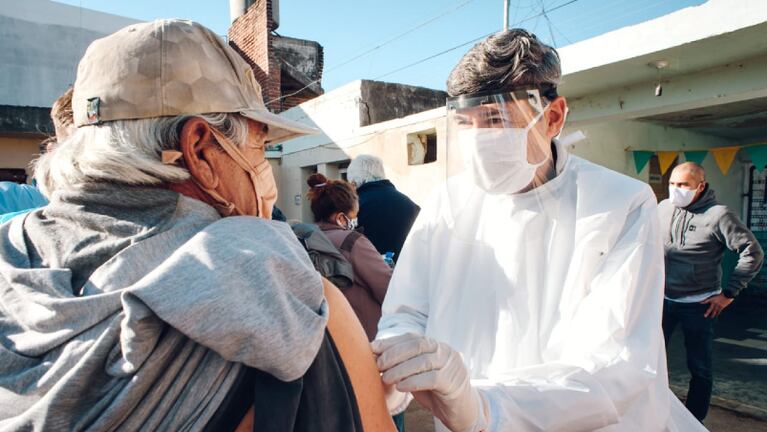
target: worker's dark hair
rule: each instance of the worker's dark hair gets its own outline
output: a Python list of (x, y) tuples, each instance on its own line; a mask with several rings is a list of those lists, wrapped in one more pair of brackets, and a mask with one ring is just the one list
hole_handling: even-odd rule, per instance
[(524, 86), (534, 86), (539, 88), (544, 96), (551, 100), (556, 97), (556, 89), (561, 79), (561, 72), (559, 55), (555, 49), (541, 42), (534, 34), (522, 29), (512, 29), (493, 34), (470, 49), (453, 69), (447, 81), (447, 92), (451, 97), (493, 91), (507, 91)]
[(353, 209), (358, 205), (358, 196), (353, 186), (348, 182), (344, 180), (330, 180), (321, 174), (317, 173), (311, 175), (307, 181), (309, 188), (308, 197), (311, 203), (311, 209), (313, 213), (315, 222), (328, 221), (331, 215), (338, 212), (347, 213)]

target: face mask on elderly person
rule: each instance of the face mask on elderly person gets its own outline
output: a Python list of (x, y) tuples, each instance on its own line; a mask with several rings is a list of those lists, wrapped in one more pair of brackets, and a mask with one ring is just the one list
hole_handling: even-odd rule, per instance
[[(211, 169), (209, 174), (214, 177), (207, 181), (204, 168), (189, 166), (193, 182), (214, 201), (213, 205), (223, 216), (242, 215), (259, 216), (266, 219), (270, 219), (273, 206), (277, 198), (277, 190), (271, 166), (265, 157), (264, 131), (258, 131), (260, 123), (249, 121), (248, 126), (248, 141), (242, 150), (223, 134), (214, 128), (210, 128), (211, 133), (229, 159), (238, 166), (216, 172)], [(229, 186), (235, 191), (229, 194), (233, 198), (228, 198), (215, 189), (221, 187)], [(193, 157), (187, 157), (187, 164), (197, 164), (203, 162)], [(238, 177), (239, 169), (246, 173), (249, 181), (243, 181), (242, 176)], [(209, 159), (222, 153), (209, 153)], [(232, 185), (221, 185), (222, 181)], [(209, 165), (214, 162), (208, 160)]]

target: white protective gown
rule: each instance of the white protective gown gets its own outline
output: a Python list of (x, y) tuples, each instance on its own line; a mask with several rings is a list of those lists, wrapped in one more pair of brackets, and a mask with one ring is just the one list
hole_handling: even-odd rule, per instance
[[(528, 193), (500, 196), (489, 195), (474, 186), (467, 177), (457, 176), (422, 210), (404, 246), (385, 299), (378, 339), (412, 331), (447, 343), (462, 354), (474, 384), (489, 402), (491, 431), (688, 431), (705, 430), (668, 389), (664, 342), (661, 327), (664, 263), (654, 196), (648, 185), (566, 153), (558, 146), (557, 177)], [(437, 430), (447, 430), (437, 420)]]

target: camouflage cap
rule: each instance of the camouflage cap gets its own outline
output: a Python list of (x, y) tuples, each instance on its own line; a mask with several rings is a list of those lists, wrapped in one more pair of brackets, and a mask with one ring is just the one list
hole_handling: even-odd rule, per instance
[(169, 19), (131, 25), (92, 43), (79, 63), (72, 104), (76, 127), (109, 121), (213, 113), (237, 113), (270, 126), (267, 141), (274, 143), (302, 135), (316, 133), (316, 129), (284, 118), (268, 111), (264, 104), (260, 86), (256, 81), (251, 68), (242, 57), (210, 30), (197, 23), (185, 20)]

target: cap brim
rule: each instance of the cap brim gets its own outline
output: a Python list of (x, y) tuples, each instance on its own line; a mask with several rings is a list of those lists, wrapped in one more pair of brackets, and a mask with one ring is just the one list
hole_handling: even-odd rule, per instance
[(269, 129), (267, 140), (269, 143), (274, 144), (291, 139), (306, 135), (319, 134), (320, 130), (280, 116), (265, 110), (248, 110), (239, 112), (242, 115), (251, 119), (268, 125)]

